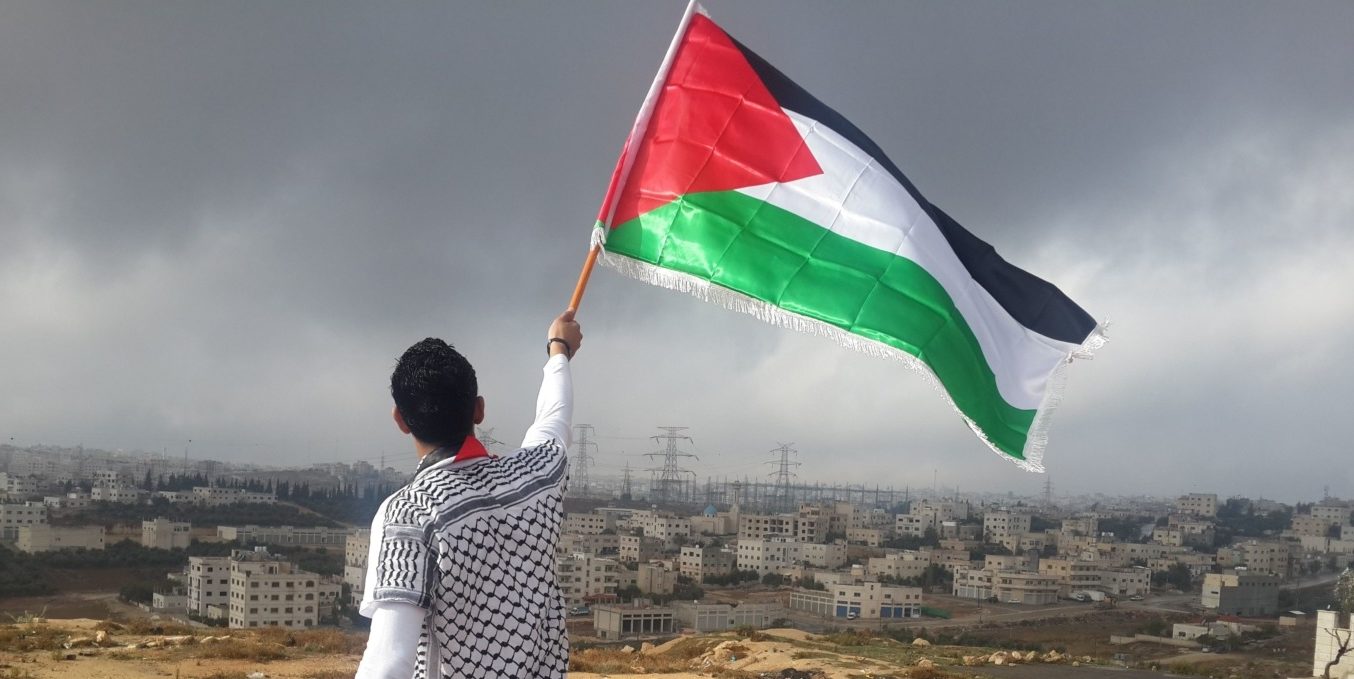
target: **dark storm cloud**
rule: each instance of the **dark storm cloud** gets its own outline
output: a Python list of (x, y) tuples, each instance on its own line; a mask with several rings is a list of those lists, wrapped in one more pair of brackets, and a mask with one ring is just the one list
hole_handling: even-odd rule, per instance
[[(176, 448), (192, 437), (197, 454), (255, 461), (349, 459), (405, 450), (386, 420), (385, 376), (400, 349), (424, 335), (447, 336), (477, 362), (500, 439), (526, 426), (545, 321), (565, 303), (606, 176), (678, 17), (680, 5), (613, 3), (471, 5), (292, 3), (31, 2), (0, 4), (0, 409), (5, 437), (109, 447)], [(1060, 284), (1097, 316), (1115, 319), (1111, 343), (1095, 362), (1076, 366), (1048, 459), (1061, 489), (1176, 492), (1187, 488), (1299, 497), (1350, 479), (1292, 471), (1328, 467), (1347, 451), (1332, 423), (1351, 373), (1342, 354), (1354, 335), (1345, 262), (1354, 260), (1354, 76), (1349, 3), (724, 3), (707, 7), (729, 31), (871, 134), (925, 193), (1016, 262)], [(583, 309), (589, 345), (577, 369), (579, 416), (603, 433), (602, 460), (613, 468), (652, 447), (645, 439), (657, 424), (690, 424), (709, 475), (765, 474), (764, 453), (782, 439), (797, 441), (807, 478), (942, 483), (1033, 491), (1041, 481), (994, 459), (911, 373), (600, 271)]]

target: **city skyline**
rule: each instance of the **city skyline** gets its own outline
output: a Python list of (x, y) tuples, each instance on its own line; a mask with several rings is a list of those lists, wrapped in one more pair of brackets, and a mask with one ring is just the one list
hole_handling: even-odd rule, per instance
[[(681, 4), (386, 7), (349, 3), (266, 5), (70, 4), (24, 0), (0, 11), (0, 275), (0, 441), (150, 450), (213, 459), (297, 464), (413, 455), (389, 419), (388, 373), (402, 350), (425, 335), (448, 338), (476, 365), (495, 437), (511, 444), (530, 422), (547, 322), (566, 304), (613, 161), (679, 17)], [(1342, 356), (1354, 337), (1354, 142), (1351, 26), (1354, 6), (1333, 1), (1291, 8), (1261, 3), (1125, 4), (1048, 1), (1018, 4), (705, 3), (722, 26), (868, 132), (922, 191), (1014, 263), (1054, 282), (1109, 326), (1110, 341), (1091, 362), (1077, 362), (1052, 426), (1046, 463), (1057, 487), (1112, 494), (1208, 492), (1289, 499), (1351, 494), (1348, 439), (1339, 431), (1354, 370)], [(597, 427), (599, 469), (644, 459), (660, 426), (686, 426), (713, 475), (765, 475), (771, 448), (794, 440), (800, 478), (902, 485), (915, 478), (968, 489), (1037, 494), (1045, 481), (990, 454), (922, 380), (903, 368), (598, 270), (579, 314), (587, 339), (575, 365), (576, 421)]]

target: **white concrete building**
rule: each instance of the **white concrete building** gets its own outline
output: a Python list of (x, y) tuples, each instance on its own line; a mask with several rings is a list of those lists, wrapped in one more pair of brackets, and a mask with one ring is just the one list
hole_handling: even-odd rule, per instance
[(104, 526), (55, 527), (47, 524), (37, 524), (30, 526), (19, 527), (16, 546), (20, 551), (31, 553), (54, 551), (64, 549), (80, 549), (103, 550), (105, 546)]
[(268, 553), (265, 548), (260, 547), (252, 551), (236, 550), (230, 558), (228, 598), (228, 625), (233, 629), (268, 627), (306, 628), (315, 626), (325, 613), (330, 612), (339, 595), (339, 584), (313, 573), (298, 569), (294, 564)]
[(661, 539), (640, 535), (624, 535), (619, 538), (618, 555), (619, 561), (644, 563), (662, 556), (664, 546)]
[(1031, 515), (1027, 512), (1008, 510), (995, 510), (984, 513), (983, 520), (983, 532), (987, 542), (1000, 542), (1012, 536), (1022, 535), (1030, 533)]
[(97, 484), (93, 486), (90, 495), (92, 500), (98, 502), (106, 502), (124, 504), (134, 504), (142, 501), (148, 497), (148, 492), (126, 483), (118, 483), (116, 484)]
[(1269, 616), (1278, 612), (1278, 595), (1281, 578), (1271, 574), (1242, 571), (1231, 571), (1222, 573), (1210, 573), (1205, 576), (1201, 596), (1201, 603), (1204, 608), (1213, 610), (1219, 615), (1234, 615), (1250, 617)]
[(187, 613), (206, 618), (210, 606), (223, 607), (228, 603), (230, 590), (230, 557), (190, 557), (187, 578)]
[(679, 560), (679, 573), (699, 583), (707, 576), (721, 576), (729, 574), (735, 569), (737, 560), (734, 552), (724, 548), (705, 545), (688, 545), (681, 548)]
[(360, 605), (364, 589), (367, 570), (370, 546), (370, 529), (357, 529), (348, 535), (345, 544), (345, 553), (344, 582), (350, 586), (349, 603), (355, 606)]
[(579, 606), (601, 601), (612, 601), (621, 585), (624, 567), (615, 559), (598, 557), (585, 554), (575, 554), (557, 559), (558, 576), (561, 592), (567, 606)]
[(141, 543), (144, 547), (162, 549), (185, 549), (191, 544), (191, 524), (187, 522), (174, 522), (164, 518), (158, 518), (154, 520), (146, 520), (142, 522), (142, 534)]
[(271, 504), (276, 502), (276, 497), (274, 493), (270, 493), (249, 491), (241, 488), (209, 486), (207, 487), (193, 487), (189, 496), (192, 502), (209, 506), (218, 506), (239, 503), (250, 503)]
[(870, 576), (877, 578), (885, 576), (901, 579), (920, 577), (931, 563), (929, 558), (916, 551), (903, 551), (894, 553), (889, 553), (882, 557), (870, 557), (867, 562), (867, 571)]
[(830, 587), (828, 592), (833, 598), (832, 616), (840, 618), (855, 617), (868, 620), (879, 619), (888, 620), (920, 617), (921, 613), (922, 592), (921, 588), (883, 585), (876, 581), (864, 581), (853, 584), (836, 584)]
[(345, 528), (277, 526), (269, 527), (253, 525), (244, 526), (218, 526), (218, 538), (228, 541), (234, 540), (243, 545), (257, 545), (323, 547), (335, 547), (345, 545), (351, 529)]
[(0, 504), (0, 539), (13, 541), (18, 539), (18, 532), (20, 528), (47, 524), (48, 518), (48, 507), (42, 502), (25, 502), (23, 503)]
[(757, 572), (759, 576), (779, 572), (783, 569), (795, 566), (800, 558), (800, 543), (788, 537), (761, 539), (739, 539), (737, 547), (737, 569), (742, 570), (749, 570)]
[(1215, 517), (1217, 513), (1217, 495), (1212, 493), (1191, 493), (1177, 498), (1176, 506), (1179, 511), (1201, 517)]

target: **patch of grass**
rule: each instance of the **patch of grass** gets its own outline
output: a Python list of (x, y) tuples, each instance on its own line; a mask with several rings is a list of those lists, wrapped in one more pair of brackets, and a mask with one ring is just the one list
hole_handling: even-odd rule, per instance
[(95, 629), (104, 631), (111, 635), (118, 633), (137, 635), (163, 635), (168, 636), (191, 635), (198, 634), (203, 630), (172, 621), (155, 620), (144, 618), (134, 618), (120, 621), (106, 620), (96, 625)]
[[(639, 673), (674, 673), (691, 671), (693, 660), (712, 649), (724, 640), (717, 638), (693, 638), (682, 640), (662, 654), (643, 654), (636, 652), (626, 653), (619, 649), (598, 647), (575, 650), (570, 654), (569, 667), (570, 671), (610, 674)], [(731, 653), (740, 657), (748, 652), (743, 646), (734, 645), (728, 647)], [(729, 679), (735, 679), (731, 674)]]
[(54, 628), (42, 623), (27, 623), (0, 627), (0, 650), (14, 652), (21, 652), (51, 650), (61, 649), (64, 642), (68, 640), (70, 636), (66, 631)]
[(193, 657), (207, 659), (246, 660), (263, 663), (285, 659), (289, 656), (284, 648), (272, 643), (266, 643), (255, 640), (236, 639), (232, 638), (209, 645), (194, 647), (193, 652)]
[(303, 676), (303, 679), (352, 679), (354, 672), (353, 670), (343, 670), (333, 669), (331, 670), (324, 670), (310, 673)]
[(273, 644), (288, 648), (295, 648), (308, 653), (317, 653), (351, 655), (363, 653), (367, 639), (360, 635), (350, 634), (338, 629), (326, 628), (293, 630), (270, 628), (256, 631), (256, 637), (260, 642)]

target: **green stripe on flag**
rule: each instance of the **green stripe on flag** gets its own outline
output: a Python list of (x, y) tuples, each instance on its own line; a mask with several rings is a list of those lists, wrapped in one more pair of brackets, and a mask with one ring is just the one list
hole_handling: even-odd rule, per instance
[(1015, 408), (1001, 399), (993, 373), (974, 334), (940, 283), (926, 270), (912, 261), (843, 237), (786, 210), (740, 193), (732, 191), (689, 194), (609, 231), (606, 244), (608, 252), (700, 278), (796, 314), (822, 322), (913, 355), (928, 365), (949, 393), (956, 406), (982, 430), (993, 446), (1023, 461), (1023, 448), (1036, 411)]

